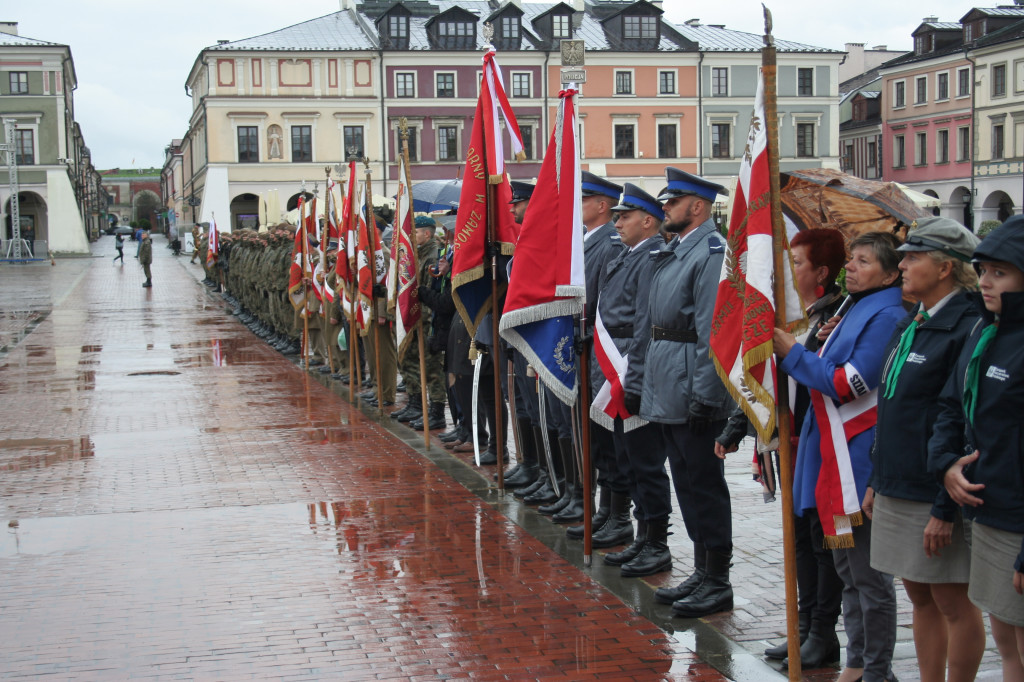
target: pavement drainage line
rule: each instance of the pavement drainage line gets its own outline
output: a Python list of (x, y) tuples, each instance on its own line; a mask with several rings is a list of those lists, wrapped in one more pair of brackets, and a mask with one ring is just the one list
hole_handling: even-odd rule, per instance
[[(635, 579), (621, 579), (614, 575), (601, 575), (619, 567), (604, 567), (601, 554), (595, 552), (590, 569), (583, 566), (582, 542), (572, 546), (564, 540), (565, 526), (551, 523), (549, 519), (516, 499), (509, 490), (503, 498), (479, 471), (445, 450), (440, 450), (432, 445), (429, 451), (424, 450), (422, 432), (415, 432), (383, 415), (379, 411), (358, 401), (353, 407), (369, 420), (429, 460), (505, 518), (539, 541), (550, 550), (578, 569), (592, 581), (618, 598), (624, 605), (651, 622), (673, 639), (688, 633), (701, 640), (701, 651), (688, 647), (699, 658), (730, 680), (759, 681), (771, 677), (784, 679), (785, 675), (702, 619), (674, 619), (669, 608), (656, 603), (653, 598), (654, 588), (644, 581), (643, 596), (639, 603), (633, 600), (628, 587), (636, 588)], [(327, 375), (316, 374), (311, 377), (347, 402), (347, 389), (331, 381)], [(677, 623), (685, 623), (686, 627), (678, 627)]]
[(32, 333), (39, 324), (48, 318), (53, 309), (41, 311), (30, 311), (29, 315), (34, 313), (38, 315), (37, 319), (32, 320), (21, 330), (15, 335), (15, 339), (9, 344), (0, 347), (0, 361), (5, 360), (9, 353), (13, 350), (31, 333)]

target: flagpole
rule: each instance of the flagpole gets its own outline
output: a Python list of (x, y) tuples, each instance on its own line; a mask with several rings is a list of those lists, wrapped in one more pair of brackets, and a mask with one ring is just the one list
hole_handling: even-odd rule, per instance
[[(779, 370), (776, 381), (776, 420), (779, 444), (780, 487), (782, 492), (782, 518), (784, 549), (784, 578), (786, 603), (789, 680), (802, 680), (796, 573), (795, 530), (793, 498), (793, 473), (791, 443), (791, 421), (788, 377)], [(774, 266), (774, 283), (776, 326), (786, 328), (786, 290), (784, 274), (788, 265), (784, 248), (786, 232), (781, 209), (778, 137), (776, 50), (772, 33), (771, 13), (763, 4), (765, 21), (765, 46), (762, 50), (762, 67), (764, 78), (765, 124), (769, 170)]]
[[(356, 327), (356, 320), (354, 286), (357, 273), (354, 269), (355, 265), (349, 261), (349, 270), (350, 274), (347, 289), (350, 306), (348, 325), (347, 341), (349, 356), (349, 399), (351, 403), (355, 403), (355, 386), (360, 383), (359, 360), (357, 349), (358, 335), (353, 339), (353, 331)], [(349, 203), (348, 227), (347, 231), (349, 242), (347, 242), (345, 258), (348, 258), (349, 244), (353, 238), (358, 239), (355, 227), (356, 223), (356, 215), (354, 203), (354, 193), (350, 190), (349, 195), (346, 199)], [(354, 150), (349, 148), (349, 182), (350, 188), (354, 182), (355, 170)]]
[[(327, 276), (326, 255), (330, 234), (329, 208), (331, 203), (326, 197), (331, 191), (330, 183), (331, 167), (325, 166), (325, 173), (326, 177), (325, 184), (324, 219), (324, 227), (321, 233), (320, 251), (321, 255), (321, 268), (324, 278), (321, 301), (322, 323), (325, 331), (331, 328), (327, 309), (328, 298), (326, 293), (328, 285)], [(328, 357), (328, 366), (334, 371), (333, 365), (332, 344), (328, 335), (326, 342)]]
[[(302, 202), (299, 214), (299, 228), (301, 232), (301, 254), (302, 262), (300, 267), (301, 271), (303, 298), (302, 308), (303, 328), (303, 347), (304, 367), (308, 372), (309, 366), (309, 336), (308, 313), (308, 297), (309, 293), (306, 285), (308, 261), (308, 236), (305, 225), (305, 198), (302, 196)], [(302, 192), (305, 193), (305, 187), (303, 182)]]
[[(383, 385), (381, 370), (380, 341), (380, 327), (376, 316), (377, 306), (377, 297), (373, 290), (376, 289), (378, 277), (376, 271), (376, 252), (367, 255), (372, 285), (370, 304), (370, 317), (367, 321), (367, 329), (373, 328), (374, 359), (377, 388), (378, 409), (382, 417), (384, 412)], [(363, 157), (365, 178), (364, 193), (366, 207), (367, 249), (374, 247), (374, 240), (370, 239), (370, 235), (375, 233), (376, 227), (372, 207), (371, 174), (368, 157)]]

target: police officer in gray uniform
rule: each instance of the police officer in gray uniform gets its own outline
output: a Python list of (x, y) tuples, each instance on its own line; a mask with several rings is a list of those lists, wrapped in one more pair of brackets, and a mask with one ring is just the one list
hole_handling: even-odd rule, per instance
[(648, 345), (640, 415), (658, 426), (659, 439), (650, 444), (662, 463), (669, 459), (677, 499), (694, 551), (695, 572), (678, 587), (658, 589), (655, 597), (663, 603), (671, 603), (676, 616), (695, 618), (733, 608), (733, 596), (729, 573), (732, 551), (731, 503), (724, 472), (724, 461), (714, 455), (714, 437), (720, 433), (735, 406), (709, 357), (710, 330), (726, 244), (711, 218), (711, 207), (717, 194), (728, 194), (724, 187), (671, 167), (666, 169), (668, 186), (659, 199), (664, 202), (666, 231), (674, 236), (654, 258), (651, 289), (659, 294), (650, 298), (651, 341)]
[[(626, 183), (618, 205), (612, 208), (617, 214), (616, 225), (623, 247), (618, 255), (608, 266), (603, 280), (598, 307), (602, 323), (619, 353), (628, 357), (628, 368), (622, 379), (626, 410), (635, 417), (640, 411), (640, 394), (646, 372), (645, 357), (650, 338), (649, 307), (652, 257), (664, 243), (658, 234), (664, 215), (658, 201), (635, 184)], [(653, 458), (649, 443), (655, 440), (656, 425), (646, 424), (626, 431), (622, 418), (614, 419), (614, 445), (618, 477), (626, 482), (630, 495), (612, 494), (610, 518), (593, 536), (594, 547), (607, 547), (633, 540), (633, 527), (629, 518), (630, 498), (635, 502), (638, 525), (635, 541), (622, 551), (605, 555), (604, 562), (609, 565), (619, 565), (623, 577), (639, 577), (670, 570), (672, 563), (666, 539), (672, 500), (663, 457), (660, 462)]]

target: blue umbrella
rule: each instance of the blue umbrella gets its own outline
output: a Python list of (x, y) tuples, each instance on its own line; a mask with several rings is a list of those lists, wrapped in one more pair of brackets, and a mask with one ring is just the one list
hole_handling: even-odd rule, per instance
[(449, 210), (459, 203), (462, 184), (462, 180), (426, 180), (413, 185), (412, 190), (414, 211), (421, 212), (429, 212), (445, 210)]

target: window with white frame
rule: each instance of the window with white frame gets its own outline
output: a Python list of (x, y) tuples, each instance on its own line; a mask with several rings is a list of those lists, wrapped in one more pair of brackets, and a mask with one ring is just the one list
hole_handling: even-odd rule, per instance
[(635, 158), (636, 144), (636, 125), (632, 123), (615, 123), (613, 126), (614, 144), (614, 158)]
[(455, 83), (455, 74), (448, 72), (440, 72), (435, 74), (435, 94), (437, 98), (453, 98), (456, 96)]
[(395, 96), (401, 98), (412, 98), (416, 97), (416, 74), (413, 72), (397, 72), (395, 75)]
[(659, 70), (659, 95), (670, 95), (677, 94), (677, 87), (676, 83), (677, 79), (677, 75), (675, 70)]
[(457, 161), (459, 157), (458, 132), (458, 127), (451, 125), (442, 125), (437, 128), (437, 161)]
[(969, 96), (971, 92), (970, 71), (969, 67), (957, 69), (957, 97), (965, 97)]
[(35, 150), (35, 131), (31, 129), (19, 129), (15, 129), (15, 154), (16, 164), (20, 166), (25, 165), (35, 165), (36, 161)]
[(906, 106), (906, 85), (904, 81), (895, 81), (893, 84), (893, 108), (902, 108)]
[(970, 160), (972, 143), (971, 136), (971, 131), (969, 126), (962, 126), (957, 128), (957, 161), (966, 161)]
[(512, 72), (512, 96), (519, 98), (527, 98), (532, 97), (532, 82), (531, 73), (527, 72)]
[(711, 157), (721, 159), (728, 158), (732, 158), (731, 149), (731, 136), (732, 124), (725, 122), (713, 122), (711, 125)]
[(812, 122), (796, 122), (796, 156), (799, 158), (813, 158), (815, 155), (815, 132), (816, 124)]
[(571, 23), (569, 15), (561, 14), (551, 15), (552, 29), (552, 37), (556, 39), (567, 39), (571, 38)]
[(922, 166), (927, 165), (928, 161), (927, 146), (927, 132), (917, 132), (915, 135), (915, 151), (914, 164), (917, 166)]
[(633, 95), (633, 71), (619, 70), (621, 71), (615, 71), (615, 95)]
[(623, 37), (626, 39), (643, 39), (656, 38), (658, 34), (658, 18), (654, 16), (625, 16), (623, 20)]
[(678, 124), (674, 122), (659, 122), (657, 125), (658, 158), (675, 158), (679, 156), (678, 147)]
[(292, 162), (310, 162), (313, 160), (312, 151), (313, 147), (312, 142), (312, 125), (292, 125), (290, 129), (291, 131), (291, 138)]
[(519, 17), (513, 16), (503, 16), (500, 23), (501, 29), (501, 37), (506, 40), (518, 40), (520, 37), (520, 21)]
[(347, 125), (343, 127), (343, 138), (345, 150), (355, 149), (355, 155), (360, 158), (365, 157), (364, 134), (364, 126), (355, 126)]
[(992, 125), (991, 136), (992, 160), (1000, 160), (1005, 158), (1005, 128), (1003, 123), (996, 123)]
[(809, 67), (802, 67), (797, 69), (797, 92), (798, 96), (805, 97), (813, 96), (814, 92), (814, 69)]
[[(407, 125), (407, 134), (408, 158), (410, 163), (418, 162), (421, 157), (420, 150), (420, 134), (421, 122), (414, 124), (410, 122)], [(395, 146), (396, 154), (401, 154), (402, 150), (402, 136), (397, 122), (394, 122), (395, 142)]]
[(1006, 63), (996, 64), (991, 66), (991, 93), (992, 97), (1002, 97), (1006, 95)]
[(928, 99), (927, 94), (928, 85), (927, 76), (920, 76), (915, 79), (915, 104), (918, 105), (927, 103)]
[(713, 67), (711, 70), (712, 82), (711, 84), (712, 96), (717, 97), (727, 97), (729, 92), (728, 88), (729, 82), (728, 75), (729, 67)]
[(902, 169), (906, 166), (905, 143), (905, 135), (895, 135), (893, 139), (893, 167)]
[(944, 164), (949, 162), (949, 133), (948, 129), (940, 129), (936, 131), (936, 151), (935, 164)]
[(29, 94), (28, 77), (28, 72), (11, 71), (9, 75), (10, 95), (18, 95)]
[(941, 72), (936, 75), (936, 101), (949, 100), (949, 74), (946, 72)]
[(238, 163), (254, 163), (259, 162), (259, 147), (258, 143), (259, 131), (259, 126), (237, 126)]

